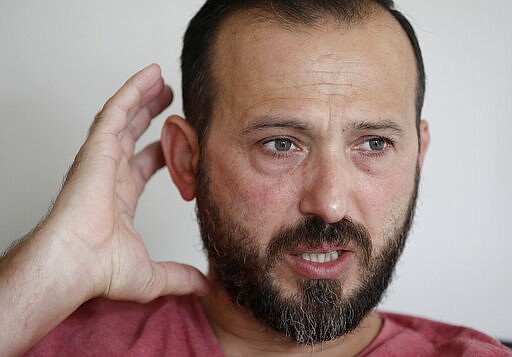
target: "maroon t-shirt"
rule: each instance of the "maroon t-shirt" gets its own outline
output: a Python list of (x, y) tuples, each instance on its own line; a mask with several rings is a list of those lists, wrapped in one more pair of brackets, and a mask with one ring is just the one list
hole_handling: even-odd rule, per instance
[[(206, 317), (196, 297), (191, 296), (181, 297), (168, 296), (156, 300), (148, 304), (142, 304), (95, 299), (86, 303), (29, 351), (25, 356), (197, 356), (218, 357), (223, 356), (222, 350)], [(512, 351), (493, 339), (475, 330), (414, 317), (394, 314), (381, 313), (384, 323), (382, 330), (377, 338), (359, 355), (364, 357), (397, 356), (512, 356)]]

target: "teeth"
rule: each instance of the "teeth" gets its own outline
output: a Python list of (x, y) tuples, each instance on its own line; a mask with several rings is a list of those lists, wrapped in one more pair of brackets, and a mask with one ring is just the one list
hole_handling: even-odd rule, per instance
[(339, 254), (338, 251), (334, 251), (327, 253), (323, 254), (305, 253), (300, 255), (301, 258), (308, 261), (322, 263), (326, 263), (337, 260), (339, 258)]

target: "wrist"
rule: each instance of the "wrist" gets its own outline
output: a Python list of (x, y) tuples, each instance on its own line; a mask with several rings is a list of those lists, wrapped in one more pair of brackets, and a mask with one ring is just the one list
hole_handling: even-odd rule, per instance
[(45, 263), (45, 270), (48, 281), (53, 281), (54, 287), (64, 295), (67, 301), (72, 302), (78, 307), (82, 303), (101, 294), (98, 282), (100, 273), (95, 271), (99, 268), (91, 256), (91, 249), (86, 245), (84, 241), (60, 225), (54, 224), (51, 219), (48, 219), (34, 232), (30, 239), (41, 256)]
[(82, 261), (78, 254), (70, 253), (69, 245), (66, 240), (61, 238), (61, 233), (45, 222), (17, 246), (9, 252), (0, 264), (0, 327), (4, 333), (0, 334), (0, 346), (7, 346), (4, 352), (8, 355), (20, 355), (71, 314), (84, 302), (94, 296), (93, 290), (88, 282), (86, 267), (82, 266)]

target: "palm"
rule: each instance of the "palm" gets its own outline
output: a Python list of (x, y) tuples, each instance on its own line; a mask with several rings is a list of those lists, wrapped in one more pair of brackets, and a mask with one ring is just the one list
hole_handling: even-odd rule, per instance
[[(150, 66), (133, 77), (108, 101), (93, 123), (89, 137), (78, 154), (52, 214), (66, 225), (67, 234), (78, 254), (91, 254), (97, 262), (93, 280), (101, 282), (94, 287), (95, 293), (111, 298), (148, 301), (165, 292), (185, 293), (197, 290), (198, 281), (203, 279), (198, 272), (174, 263), (155, 263), (150, 260), (141, 238), (135, 229), (133, 223), (137, 203), (146, 183), (153, 174), (165, 164), (159, 142), (148, 146), (139, 153), (135, 154), (136, 141), (148, 127), (152, 118), (168, 106), (172, 100), (172, 93), (169, 87), (164, 86), (158, 66)], [(183, 273), (194, 280), (187, 286), (180, 283), (171, 287)]]

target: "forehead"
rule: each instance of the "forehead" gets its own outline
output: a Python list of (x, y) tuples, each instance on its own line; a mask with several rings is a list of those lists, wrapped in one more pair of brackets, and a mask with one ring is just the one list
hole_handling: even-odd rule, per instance
[(221, 28), (213, 51), (212, 74), (218, 90), (214, 112), (221, 110), (223, 116), (240, 121), (251, 111), (271, 108), (276, 109), (305, 111), (318, 109), (310, 101), (322, 102), (344, 111), (344, 116), (357, 116), (366, 111), (377, 111), (381, 113), (410, 118), (414, 123), (417, 76), (414, 54), (407, 36), (395, 19), (387, 11), (379, 10), (360, 23), (348, 25), (330, 18), (313, 25), (284, 26), (276, 18), (260, 11), (253, 10), (236, 13), (227, 19)]

